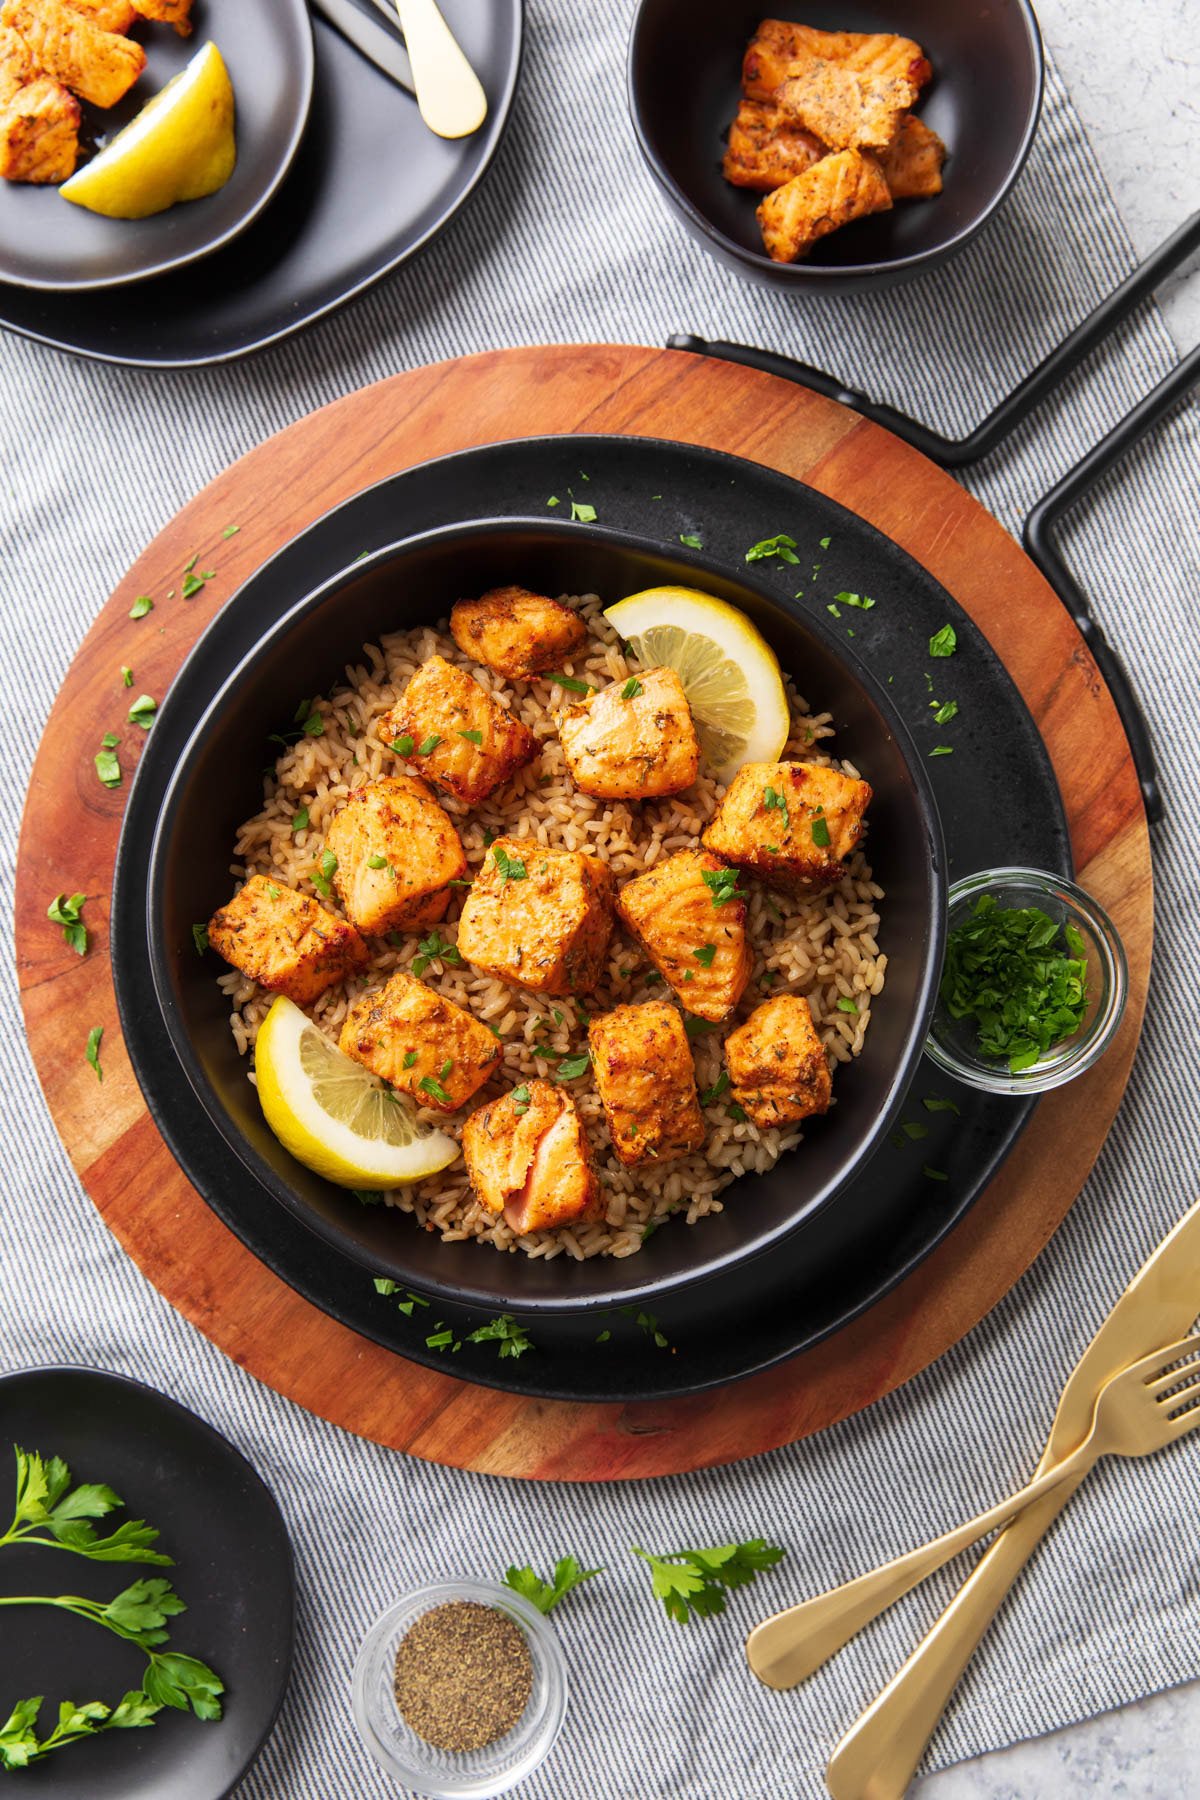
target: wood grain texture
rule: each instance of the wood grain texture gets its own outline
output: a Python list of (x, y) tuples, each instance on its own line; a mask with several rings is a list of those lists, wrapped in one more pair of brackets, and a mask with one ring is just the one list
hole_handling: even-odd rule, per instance
[[(1148, 835), (1132, 761), (1108, 692), (1064, 608), (1017, 544), (955, 481), (896, 438), (829, 400), (759, 372), (670, 351), (588, 345), (497, 352), (408, 372), (328, 406), (248, 454), (194, 499), (144, 552), (98, 617), (70, 668), (39, 749), (24, 815), (18, 862), (17, 968), (30, 1045), (49, 1107), (81, 1179), (112, 1231), (164, 1296), (242, 1367), (314, 1412), (383, 1444), (452, 1466), (535, 1479), (627, 1479), (716, 1465), (794, 1441), (863, 1408), (931, 1363), (985, 1315), (1032, 1262), (1067, 1213), (1103, 1142), (1124, 1092), (1145, 1005), (1152, 941), (1152, 883)], [(331, 1320), (291, 1291), (233, 1237), (186, 1182), (150, 1121), (119, 1037), (108, 959), (107, 905), (124, 794), (99, 785), (91, 760), (105, 730), (120, 730), (122, 765), (133, 768), (143, 733), (114, 723), (127, 709), (117, 670), (132, 663), (139, 690), (162, 696), (188, 650), (225, 600), (267, 557), (334, 505), (370, 484), (436, 455), (517, 436), (611, 431), (718, 447), (796, 477), (865, 517), (922, 563), (975, 619), (1011, 672), (1042, 731), (1062, 789), (1081, 881), (1111, 912), (1130, 956), (1131, 999), (1117, 1044), (1089, 1076), (1045, 1099), (1003, 1170), (960, 1226), (914, 1274), (855, 1325), (780, 1369), (696, 1398), (629, 1405), (576, 1405), (505, 1396), (404, 1361)], [(93, 952), (81, 962), (43, 914), (66, 877), (87, 893)], [(164, 595), (194, 553), (217, 574), (192, 600), (160, 600), (147, 621), (127, 617), (137, 594)], [(102, 1088), (81, 1054), (90, 1025), (105, 1025)]]

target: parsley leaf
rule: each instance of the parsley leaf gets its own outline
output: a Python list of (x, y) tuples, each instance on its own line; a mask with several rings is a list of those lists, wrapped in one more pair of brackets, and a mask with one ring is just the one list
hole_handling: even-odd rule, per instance
[(145, 617), (154, 607), (153, 599), (147, 595), (139, 595), (135, 600), (130, 610), (129, 617), (136, 620)]
[(443, 740), (439, 734), (430, 733), (417, 748), (416, 754), (422, 757), (430, 755), (440, 744)]
[(752, 1582), (761, 1572), (776, 1565), (786, 1552), (758, 1537), (741, 1543), (655, 1555), (633, 1545), (632, 1553), (643, 1558), (650, 1566), (653, 1595), (662, 1601), (668, 1617), (685, 1624), (691, 1617), (706, 1617), (725, 1612), (727, 1590)]
[(571, 518), (573, 522), (579, 522), (590, 523), (596, 521), (597, 513), (595, 506), (589, 503), (581, 503), (571, 499)]
[(100, 1061), (100, 1046), (104, 1030), (103, 1026), (95, 1026), (89, 1032), (86, 1044), (85, 1053), (86, 1060), (94, 1070), (99, 1081), (103, 1082), (103, 1073)]
[(549, 672), (545, 678), (553, 684), (556, 684), (571, 692), (581, 695), (589, 695), (593, 690), (589, 684), (558, 672)]
[(332, 891), (332, 879), (338, 868), (338, 859), (332, 851), (325, 850), (312, 872), (312, 881), (322, 895), (329, 897)]
[(722, 1070), (713, 1084), (703, 1093), (699, 1097), (700, 1106), (707, 1106), (715, 1101), (730, 1085), (730, 1078), (726, 1070)]
[(477, 746), (482, 746), (483, 738), (481, 730), (469, 729), (467, 730), (460, 730), (457, 735)]
[(706, 969), (710, 968), (716, 955), (717, 947), (714, 943), (706, 943), (694, 948), (692, 954), (696, 961)]
[(946, 745), (937, 745), (930, 752), (930, 757), (938, 757), (953, 754), (953, 747)]
[(837, 1003), (837, 1010), (843, 1013), (851, 1015), (857, 1015), (860, 1009), (854, 1000), (845, 996), (839, 996)]
[(814, 816), (811, 822), (811, 835), (813, 844), (821, 849), (830, 847), (831, 840), (827, 820), (822, 816)]
[(142, 694), (132, 705), (127, 715), (129, 722), (139, 725), (144, 729), (148, 730), (153, 722), (157, 709), (157, 703), (150, 695)]
[(511, 1091), (510, 1097), (513, 1103), (513, 1109), (519, 1116), (527, 1112), (531, 1101), (531, 1094), (528, 1085), (522, 1084)]
[(586, 1051), (574, 1057), (566, 1057), (560, 1060), (554, 1072), (554, 1079), (561, 1083), (576, 1080), (584, 1074), (590, 1065), (591, 1059), (590, 1051)]
[(405, 758), (410, 758), (414, 754), (415, 745), (413, 737), (407, 733), (393, 740), (391, 746), (392, 750), (398, 755)]
[(194, 946), (197, 954), (202, 955), (209, 949), (209, 942), (207, 923), (194, 923), (191, 928)]
[(798, 565), (800, 560), (796, 553), (796, 539), (785, 534), (780, 534), (774, 537), (761, 540), (745, 552), (745, 562), (752, 563), (771, 558), (777, 558), (787, 564)]
[(689, 533), (680, 535), (679, 541), (685, 546), (700, 549), (703, 547), (702, 540), (697, 534)]
[(951, 700), (939, 704), (934, 713), (934, 722), (938, 724), (948, 723), (956, 716), (959, 710), (957, 702)]
[(789, 807), (786, 793), (771, 786), (765, 786), (764, 791), (764, 806), (768, 811), (779, 810), (782, 815), (785, 830), (790, 831), (791, 824)]
[(115, 789), (122, 784), (122, 770), (115, 750), (120, 741), (113, 733), (107, 733), (102, 740), (102, 747), (95, 756), (94, 762), (99, 781), (109, 789)]
[(292, 833), (297, 833), (308, 828), (310, 823), (310, 815), (308, 807), (301, 807), (293, 816), (291, 827)]
[(957, 646), (956, 630), (948, 623), (929, 639), (929, 654), (936, 658), (944, 658), (954, 654)]
[(872, 598), (851, 592), (840, 592), (835, 597), (836, 601), (852, 608), (866, 611), (874, 608), (875, 602)]
[(451, 1103), (450, 1097), (439, 1081), (432, 1077), (426, 1076), (421, 1079), (418, 1085), (419, 1089), (430, 1094), (434, 1099), (448, 1107)]
[(621, 698), (628, 701), (643, 693), (643, 686), (636, 676), (631, 676), (625, 683), (621, 690)]
[(82, 893), (76, 893), (68, 897), (60, 893), (51, 903), (47, 910), (47, 916), (50, 921), (61, 926), (65, 943), (80, 956), (86, 955), (88, 948), (88, 931), (80, 916), (87, 897)]
[(719, 870), (702, 870), (702, 879), (710, 890), (713, 907), (718, 908), (734, 900), (747, 898), (747, 891), (739, 888), (737, 884), (740, 872), (734, 868), (727, 867)]
[(510, 1565), (504, 1577), (504, 1584), (529, 1601), (543, 1614), (547, 1614), (568, 1594), (584, 1582), (603, 1572), (603, 1568), (583, 1569), (575, 1557), (569, 1555), (560, 1559), (556, 1565), (551, 1584), (541, 1580), (529, 1565), (520, 1568)]

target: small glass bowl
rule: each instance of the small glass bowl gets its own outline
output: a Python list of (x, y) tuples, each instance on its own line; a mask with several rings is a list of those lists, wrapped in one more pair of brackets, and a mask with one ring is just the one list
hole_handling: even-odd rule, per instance
[(925, 1052), (936, 1065), (967, 1085), (997, 1094), (1026, 1095), (1060, 1087), (1093, 1066), (1108, 1048), (1120, 1024), (1128, 996), (1127, 956), (1114, 926), (1100, 905), (1076, 884), (1057, 874), (1020, 867), (1007, 867), (984, 871), (952, 883), (948, 896), (948, 932), (953, 932), (984, 893), (992, 895), (1000, 906), (1011, 908), (1036, 906), (1063, 924), (1074, 924), (1087, 946), (1087, 1009), (1080, 1029), (1054, 1046), (1028, 1069), (1013, 1075), (1005, 1060), (985, 1057), (978, 1050), (977, 1023), (973, 1018), (953, 1019), (939, 996), (930, 1026)]
[[(494, 1583), (463, 1578), (425, 1586), (405, 1596), (382, 1615), (363, 1642), (353, 1672), (352, 1703), (354, 1721), (367, 1748), (384, 1771), (429, 1800), (486, 1800), (507, 1791), (531, 1773), (549, 1754), (564, 1720), (568, 1691), (566, 1660), (553, 1630), (540, 1612), (511, 1589)], [(524, 1631), (533, 1665), (532, 1690), (523, 1716), (506, 1735), (477, 1750), (454, 1754), (427, 1744), (406, 1722), (396, 1704), (393, 1687), (396, 1653), (403, 1638), (420, 1617), (439, 1605), (465, 1601), (476, 1602), (504, 1613)]]

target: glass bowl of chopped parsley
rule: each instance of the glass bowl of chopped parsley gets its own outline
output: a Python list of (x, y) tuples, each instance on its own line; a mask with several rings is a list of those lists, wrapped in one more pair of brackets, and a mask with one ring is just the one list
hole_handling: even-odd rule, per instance
[(504, 1793), (531, 1774), (549, 1754), (564, 1720), (568, 1694), (566, 1661), (555, 1632), (541, 1611), (509, 1586), (464, 1577), (431, 1584), (409, 1593), (385, 1612), (365, 1638), (353, 1674), (352, 1707), (359, 1734), (377, 1763), (407, 1789), (433, 1800), (480, 1800)]
[(1110, 1044), (1119, 1026), (1127, 998), (1128, 974), (1123, 946), (1113, 924), (1099, 904), (1073, 882), (1049, 872), (1011, 866), (987, 871), (956, 881), (949, 890), (947, 943), (943, 971), (926, 1051), (936, 1065), (968, 1085), (993, 1093), (1026, 1095), (1059, 1087), (1092, 1067)]

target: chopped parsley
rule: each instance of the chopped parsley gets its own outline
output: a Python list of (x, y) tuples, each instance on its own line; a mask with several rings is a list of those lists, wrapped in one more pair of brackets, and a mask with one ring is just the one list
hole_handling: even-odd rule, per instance
[(764, 805), (768, 811), (777, 810), (781, 812), (785, 831), (790, 831), (791, 826), (790, 815), (786, 794), (781, 790), (777, 790), (772, 786), (766, 786), (764, 790)]
[(823, 549), (829, 549), (831, 542), (831, 538), (827, 536), (819, 540), (819, 547)]
[(837, 1010), (843, 1013), (851, 1015), (857, 1015), (860, 1010), (856, 1002), (852, 999), (844, 996), (839, 996), (837, 1003)]
[(739, 871), (735, 868), (726, 867), (719, 870), (702, 870), (702, 879), (710, 890), (713, 907), (718, 908), (734, 900), (747, 898), (747, 891), (738, 887)]
[(313, 883), (324, 896), (330, 897), (332, 879), (338, 868), (338, 860), (332, 851), (326, 850), (322, 855), (318, 864), (314, 866), (312, 877)]
[(122, 781), (122, 770), (115, 751), (120, 739), (111, 732), (103, 736), (101, 750), (95, 755), (94, 762), (98, 778), (105, 787), (112, 789), (119, 787)]
[(422, 975), (431, 963), (435, 961), (453, 966), (462, 966), (463, 958), (456, 945), (442, 939), (436, 926), (427, 936), (419, 941), (417, 954), (412, 962), (412, 973), (416, 976)]
[(319, 737), (325, 734), (325, 723), (320, 713), (316, 711), (315, 706), (309, 711), (302, 721), (302, 730), (304, 734), (313, 737)]
[(1005, 1061), (1012, 1075), (1029, 1069), (1056, 1044), (1079, 1030), (1086, 1012), (1088, 960), (1085, 942), (1073, 923), (1062, 924), (1038, 907), (1003, 908), (992, 895), (984, 893), (948, 938), (940, 994), (952, 1018), (976, 1020), (980, 1055)]
[(867, 596), (845, 591), (840, 593), (835, 597), (838, 602), (849, 607), (865, 611), (873, 609), (876, 601)]
[(415, 1050), (410, 1050), (405, 1053), (403, 1060), (403, 1068), (406, 1070), (416, 1065), (418, 1059), (418, 1054)]
[(810, 829), (813, 844), (819, 848), (829, 848), (831, 841), (828, 824), (823, 814), (812, 817)]
[(702, 540), (697, 534), (689, 533), (685, 534), (680, 534), (679, 540), (684, 546), (700, 549), (703, 547)]
[(127, 688), (133, 686), (134, 676), (132, 668), (126, 665), (122, 665), (120, 670), (123, 686)]
[(453, 1059), (448, 1058), (443, 1062), (438, 1074), (438, 1079), (444, 1082), (451, 1072), (454, 1066)]
[(414, 753), (415, 745), (413, 737), (407, 733), (393, 740), (391, 747), (395, 754), (405, 758), (411, 757)]
[(208, 926), (204, 923), (194, 923), (191, 928), (194, 947), (198, 955), (203, 955), (209, 948)]
[(929, 753), (931, 758), (953, 754), (953, 747), (948, 745), (937, 745)]
[(440, 744), (443, 740), (439, 734), (434, 733), (427, 736), (417, 748), (416, 754), (422, 757), (430, 755)]
[(509, 882), (528, 879), (526, 863), (521, 859), (510, 855), (502, 845), (493, 845), (492, 856), (500, 876), (501, 892)]
[(143, 694), (133, 703), (127, 715), (129, 722), (139, 725), (144, 729), (148, 730), (153, 722), (157, 709), (157, 702), (149, 695)]
[[(948, 723), (956, 716), (959, 710), (957, 702), (950, 700), (936, 706), (934, 714), (934, 722), (938, 724)], [(931, 706), (937, 703), (930, 702)]]
[(960, 1116), (960, 1108), (952, 1099), (934, 1096), (924, 1097), (922, 1104), (930, 1113), (948, 1112)]
[(692, 953), (696, 961), (700, 963), (703, 968), (709, 969), (713, 963), (718, 947), (712, 943), (706, 943), (694, 948)]
[(927, 1165), (923, 1165), (922, 1173), (929, 1179), (941, 1182), (949, 1180), (948, 1173)]
[(376, 854), (373, 854), (367, 857), (367, 864), (370, 869), (375, 870), (381, 870), (389, 866), (387, 858)]
[(222, 538), (226, 540), (239, 533), (241, 527), (235, 524), (225, 527), (222, 533)]
[(581, 695), (587, 695), (593, 691), (589, 684), (567, 675), (557, 672), (551, 672), (546, 677), (551, 683), (556, 684), (571, 692)]
[(418, 1085), (420, 1090), (428, 1093), (437, 1101), (447, 1106), (451, 1105), (450, 1097), (439, 1081), (433, 1077), (427, 1076), (421, 1079)]
[(206, 584), (206, 577), (197, 575), (189, 569), (184, 576), (181, 589), (181, 594), (184, 599), (190, 598), (201, 591)]
[(716, 1024), (708, 1022), (692, 1015), (686, 1015), (683, 1021), (686, 1036), (690, 1039), (712, 1032), (718, 1028)]
[(103, 1073), (100, 1061), (100, 1046), (104, 1031), (103, 1026), (95, 1026), (89, 1032), (86, 1043), (85, 1054), (86, 1060), (94, 1070), (99, 1081), (103, 1082)]
[(554, 1079), (561, 1083), (575, 1080), (584, 1075), (591, 1063), (590, 1051), (585, 1051), (581, 1054), (560, 1059), (554, 1073)]
[(745, 552), (745, 562), (752, 563), (772, 558), (776, 558), (785, 563), (795, 565), (801, 561), (796, 554), (796, 539), (785, 534), (780, 534), (774, 537), (761, 540)]
[(291, 827), (293, 834), (309, 828), (310, 816), (308, 807), (301, 807), (293, 816)]
[(154, 607), (153, 599), (149, 596), (144, 594), (136, 597), (129, 614), (130, 618), (136, 620), (145, 617)]
[(560, 505), (560, 500), (557, 495), (553, 495), (547, 498), (546, 505), (550, 508), (554, 508)]
[(643, 692), (643, 687), (639, 679), (635, 676), (631, 676), (625, 683), (621, 690), (621, 698), (627, 701), (634, 699)]
[[(467, 1335), (466, 1342), (475, 1344), (493, 1341), (498, 1343), (500, 1359), (517, 1358), (535, 1346), (525, 1330), (510, 1313), (502, 1313)], [(510, 1575), (518, 1572), (510, 1570)]]
[(737, 1102), (731, 1102), (726, 1109), (728, 1117), (736, 1123), (744, 1123), (748, 1122), (748, 1116), (744, 1109)]
[(86, 955), (88, 948), (88, 931), (80, 916), (87, 897), (82, 893), (76, 893), (68, 897), (60, 893), (51, 903), (47, 910), (48, 919), (61, 927), (65, 943), (81, 957)]
[(952, 625), (947, 624), (931, 637), (929, 641), (929, 653), (932, 657), (939, 658), (949, 657), (955, 652), (957, 645), (956, 631)]
[(478, 747), (482, 746), (483, 738), (481, 730), (469, 729), (467, 730), (461, 730), (456, 734)]
[(699, 1097), (701, 1106), (707, 1106), (712, 1103), (723, 1094), (730, 1084), (730, 1078), (727, 1071), (722, 1070), (715, 1082)]
[(904, 1121), (901, 1126), (901, 1130), (907, 1138), (914, 1141), (919, 1140), (928, 1135), (928, 1127), (919, 1121)]
[(591, 523), (597, 519), (597, 512), (595, 506), (589, 503), (581, 503), (571, 499), (571, 518), (573, 522)]
[(512, 1090), (510, 1097), (513, 1103), (513, 1107), (518, 1116), (523, 1116), (528, 1110), (531, 1100), (530, 1090), (527, 1084), (523, 1084)]

